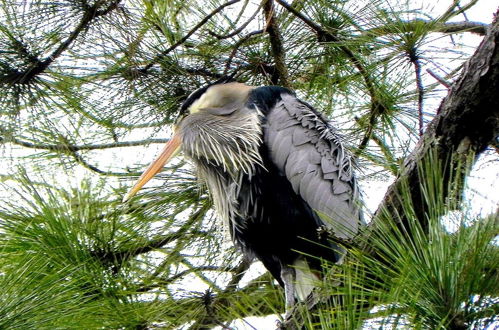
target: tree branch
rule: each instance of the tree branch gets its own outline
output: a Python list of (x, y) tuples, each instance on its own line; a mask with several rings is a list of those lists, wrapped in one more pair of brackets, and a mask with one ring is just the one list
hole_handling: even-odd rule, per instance
[(261, 9), (261, 4), (260, 4), (251, 17), (244, 23), (241, 26), (230, 33), (225, 35), (220, 35), (212, 31), (208, 31), (210, 35), (211, 35), (220, 40), (225, 39), (227, 39), (233, 37), (237, 35), (245, 29), (253, 20)]
[(205, 271), (213, 271), (224, 272), (228, 270), (224, 267), (215, 266), (207, 265), (202, 266), (198, 266), (181, 271), (165, 279), (159, 278), (155, 279), (156, 284), (143, 285), (136, 289), (134, 293), (137, 292), (147, 292), (151, 290), (159, 287), (163, 287), (172, 283), (190, 274)]
[(153, 250), (161, 248), (167, 244), (177, 240), (186, 238), (186, 236), (197, 237), (202, 236), (206, 236), (207, 232), (193, 228), (195, 223), (200, 221), (211, 205), (207, 204), (202, 206), (186, 221), (183, 224), (176, 232), (172, 232), (162, 236), (157, 237), (154, 239), (148, 240), (139, 246), (134, 246), (124, 249), (113, 251), (100, 250), (92, 251), (91, 254), (104, 262), (116, 263), (120, 264), (123, 260), (127, 260), (136, 256), (153, 251)]
[[(443, 13), (439, 19), (439, 20), (443, 21), (447, 21), (450, 18), (458, 15), (465, 12), (467, 10), (474, 6), (478, 1), (479, 0), (472, 0), (467, 4), (463, 6), (460, 5), (460, 0), (454, 0), (452, 5), (448, 8), (444, 14)], [(457, 8), (459, 10), (454, 10)]]
[(264, 33), (264, 31), (262, 30), (256, 30), (258, 31), (253, 31), (249, 33), (240, 39), (232, 48), (231, 54), (230, 54), (224, 69), (224, 74), (225, 76), (228, 72), (232, 63), (232, 61), (240, 47), (247, 41), (254, 36), (257, 35)]
[(276, 2), (280, 4), (282, 6), (287, 10), (304, 22), (307, 25), (318, 34), (323, 34), (327, 33), (327, 32), (323, 30), (321, 26), (314, 22), (294, 8), (289, 4), (286, 2), (282, 0), (276, 0)]
[(269, 35), (272, 53), (274, 59), (278, 81), (272, 81), (273, 84), (279, 84), (285, 87), (291, 87), (289, 79), (289, 75), (285, 61), (285, 52), (283, 44), (282, 37), (277, 24), (275, 17), (275, 8), (273, 0), (265, 0), (263, 7), (267, 24), (265, 30)]
[(53, 151), (60, 152), (73, 152), (87, 150), (98, 150), (114, 148), (130, 147), (135, 146), (140, 146), (152, 144), (162, 144), (167, 143), (170, 139), (148, 139), (133, 141), (126, 141), (110, 143), (100, 144), (86, 144), (82, 145), (62, 144), (39, 144), (20, 140), (13, 137), (0, 137), (0, 142), (4, 142), (3, 141), (21, 146), (32, 149), (36, 149)]
[(424, 222), (426, 211), (428, 207), (423, 200), (419, 175), (420, 165), (433, 154), (437, 155), (440, 164), (447, 167), (441, 169), (441, 173), (445, 173), (447, 180), (457, 175), (456, 171), (467, 170), (449, 163), (453, 156), (458, 155), (461, 159), (473, 155), (477, 155), (484, 151), (488, 145), (492, 143), (499, 134), (499, 99), (496, 94), (499, 89), (499, 21), (496, 16), (495, 22), (491, 25), (490, 31), (465, 66), (460, 78), (454, 83), (448, 94), (439, 107), (437, 116), (433, 119), (411, 155), (409, 156), (398, 180), (391, 185), (376, 213), (375, 217), (379, 216), (385, 209), (391, 214), (403, 214), (402, 210), (403, 203), (398, 196), (404, 181), (408, 183), (413, 201), (414, 209), (420, 222)]
[(140, 69), (142, 73), (147, 73), (148, 70), (162, 58), (166, 56), (169, 53), (174, 50), (181, 45), (186, 41), (200, 28), (205, 24), (214, 16), (224, 9), (224, 8), (240, 1), (241, 0), (232, 0), (222, 5), (215, 9), (202, 20), (195, 26), (182, 38), (175, 43), (167, 49), (154, 57), (149, 64), (144, 67), (145, 68)]
[[(384, 105), (378, 100), (375, 87), (375, 83), (368, 72), (359, 59), (348, 47), (340, 44), (338, 47), (343, 52), (356, 68), (362, 76), (371, 100), (371, 107), (368, 126), (364, 136), (360, 143), (356, 153), (357, 157), (366, 148), (376, 126), (379, 115), (384, 109)], [(340, 38), (330, 33), (304, 15), (294, 8), (284, 0), (275, 0), (281, 5), (315, 31), (318, 37), (319, 41), (326, 42), (342, 42)], [(487, 30), (487, 25), (482, 23), (470, 22), (462, 23), (449, 23), (435, 24), (435, 32), (451, 33), (468, 31), (480, 34)], [(462, 12), (472, 6), (476, 1), (474, 0), (462, 8), (460, 8), (458, 13)], [(400, 29), (391, 31), (388, 26), (388, 32), (384, 27), (378, 30), (383, 30), (384, 34), (391, 33), (400, 32)], [(415, 25), (423, 20), (414, 20), (407, 23)], [(452, 9), (456, 7), (457, 1), (449, 10), (449, 13), (455, 14)], [(371, 33), (376, 30), (370, 30)]]
[(421, 64), (419, 56), (416, 49), (414, 47), (409, 55), (409, 60), (413, 63), (416, 77), (416, 86), (418, 97), (418, 119), (419, 137), (423, 136), (424, 130), (423, 106), (424, 96), (424, 88), (422, 80), (421, 71)]
[[(268, 290), (261, 286), (272, 286), (273, 279), (269, 272), (265, 272), (264, 274), (253, 280), (249, 284), (242, 288), (237, 290), (230, 290), (215, 296), (208, 308), (212, 311), (223, 311), (229, 306), (235, 306), (234, 302), (240, 301), (248, 295), (258, 295), (260, 303), (251, 306), (247, 306), (243, 309), (238, 309), (238, 317), (243, 318), (251, 316), (258, 316), (275, 314), (277, 310), (284, 310), (283, 302), (280, 297), (276, 300), (276, 296), (273, 290)], [(211, 327), (221, 322), (229, 322), (233, 320), (227, 313), (217, 313), (213, 315), (206, 314), (200, 315), (194, 324), (190, 329), (197, 329)], [(243, 263), (239, 266), (244, 268)], [(271, 301), (275, 305), (270, 304)]]
[(118, 7), (118, 5), (121, 0), (114, 0), (106, 9), (100, 10), (99, 9), (101, 2), (97, 1), (91, 6), (85, 6), (85, 11), (81, 20), (74, 30), (69, 34), (68, 38), (59, 45), (48, 57), (43, 60), (32, 61), (32, 65), (24, 71), (19, 72), (17, 71), (7, 77), (4, 77), (0, 83), (16, 83), (25, 84), (29, 83), (38, 75), (43, 72), (65, 51), (66, 51), (73, 42), (80, 34), (82, 32), (87, 29), (90, 23), (96, 18), (107, 14), (111, 11)]
[(449, 88), (451, 87), (451, 84), (446, 80), (438, 75), (430, 69), (426, 69), (427, 72), (435, 79), (441, 84), (448, 89)]
[(88, 169), (101, 175), (112, 176), (117, 176), (121, 177), (126, 176), (130, 176), (137, 175), (134, 173), (124, 173), (118, 172), (104, 171), (93, 165), (89, 163), (79, 154), (75, 151), (72, 151), (68, 153), (74, 158), (77, 163)]
[(489, 24), (478, 22), (437, 22), (420, 19), (416, 19), (408, 21), (401, 21), (397, 24), (390, 24), (366, 30), (360, 36), (385, 36), (391, 34), (397, 34), (401, 33), (400, 24), (404, 24), (404, 31), (408, 31), (415, 30), (423, 24), (434, 32), (446, 33), (448, 34), (469, 32), (483, 36), (485, 35)]

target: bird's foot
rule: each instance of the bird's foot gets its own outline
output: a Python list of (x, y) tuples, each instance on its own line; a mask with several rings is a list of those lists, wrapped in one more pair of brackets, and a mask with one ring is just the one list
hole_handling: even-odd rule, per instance
[(276, 330), (297, 330), (298, 328), (298, 324), (294, 317), (293, 312), (286, 312), (286, 313), (283, 320), (278, 320), (276, 321), (277, 325)]

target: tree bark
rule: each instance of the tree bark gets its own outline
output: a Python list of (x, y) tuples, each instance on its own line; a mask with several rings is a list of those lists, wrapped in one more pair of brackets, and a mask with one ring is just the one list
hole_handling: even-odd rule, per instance
[[(413, 152), (407, 159), (397, 179), (389, 188), (375, 215), (373, 226), (384, 209), (392, 215), (404, 216), (402, 201), (399, 194), (401, 187), (405, 184), (409, 187), (413, 205), (417, 217), (424, 227), (425, 215), (428, 208), (422, 196), (419, 172), (423, 163), (431, 157), (436, 154), (435, 164), (442, 167), (441, 172), (447, 180), (459, 176), (459, 171), (468, 171), (473, 162), (468, 162), (464, 168), (457, 164), (470, 156), (474, 158), (486, 149), (488, 145), (493, 144), (499, 132), (499, 21), (497, 17), (491, 25), (488, 32), (474, 54), (467, 62), (460, 77), (452, 86), (449, 92), (440, 105), (436, 116), (429, 125)], [(402, 217), (401, 222), (408, 221)]]

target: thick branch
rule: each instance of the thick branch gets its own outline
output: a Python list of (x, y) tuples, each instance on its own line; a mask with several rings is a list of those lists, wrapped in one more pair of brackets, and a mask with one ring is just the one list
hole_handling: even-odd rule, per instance
[(433, 154), (437, 155), (440, 164), (447, 167), (440, 169), (447, 176), (443, 179), (448, 179), (456, 175), (455, 171), (463, 170), (448, 162), (457, 154), (461, 158), (481, 153), (490, 144), (495, 140), (499, 133), (499, 99), (496, 94), (499, 89), (499, 23), (497, 19), (492, 25), (490, 31), (467, 63), (460, 78), (454, 84), (438, 109), (438, 114), (429, 125), (425, 133), (408, 159), (399, 179), (391, 186), (377, 212), (376, 216), (381, 215), (381, 210), (386, 209), (392, 214), (403, 215), (402, 201), (397, 197), (404, 181), (408, 183), (413, 201), (414, 208), (420, 221), (424, 221), (427, 207), (423, 201), (420, 180), (418, 173), (420, 164)]
[(272, 53), (274, 60), (276, 69), (278, 76), (278, 81), (273, 81), (272, 83), (281, 85), (285, 87), (290, 87), (289, 76), (287, 68), (285, 61), (285, 52), (283, 44), (282, 37), (277, 24), (275, 17), (275, 9), (274, 5), (273, 0), (266, 0), (263, 7), (267, 24), (266, 26), (266, 30), (269, 35)]

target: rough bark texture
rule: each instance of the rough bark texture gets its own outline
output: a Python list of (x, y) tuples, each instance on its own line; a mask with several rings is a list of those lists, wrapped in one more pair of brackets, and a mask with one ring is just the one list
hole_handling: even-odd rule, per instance
[(389, 188), (376, 214), (379, 215), (384, 208), (392, 214), (403, 215), (401, 200), (397, 193), (404, 181), (408, 184), (411, 194), (416, 214), (420, 221), (424, 221), (426, 206), (423, 200), (418, 172), (420, 164), (432, 155), (436, 155), (442, 165), (447, 167), (441, 170), (448, 177), (455, 175), (455, 171), (464, 170), (449, 162), (454, 158), (462, 159), (466, 157), (479, 154), (498, 137), (499, 129), (499, 20), (496, 18), (489, 31), (475, 53), (467, 63), (460, 78), (454, 83), (447, 96), (442, 102), (433, 121), (429, 125), (426, 131), (413, 152), (406, 161), (405, 167), (396, 181)]
[(289, 76), (287, 67), (285, 61), (285, 52), (280, 31), (279, 31), (275, 16), (275, 9), (274, 5), (273, 0), (266, 0), (263, 7), (267, 24), (266, 30), (269, 35), (272, 53), (274, 59), (276, 70), (277, 77), (274, 77), (271, 79), (273, 84), (278, 84), (284, 87), (290, 87)]

